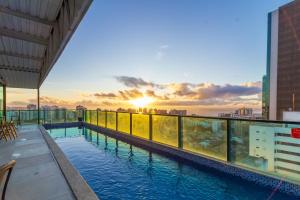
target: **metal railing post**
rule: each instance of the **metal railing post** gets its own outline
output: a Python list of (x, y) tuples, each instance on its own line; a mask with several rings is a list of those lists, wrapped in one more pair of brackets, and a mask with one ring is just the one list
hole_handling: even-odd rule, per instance
[(152, 120), (152, 114), (149, 114), (149, 140), (152, 141), (153, 135), (152, 130), (153, 132), (152, 125), (153, 125)]
[(178, 116), (178, 148), (182, 149), (183, 147), (183, 137), (182, 122), (182, 117), (180, 116)]
[(67, 121), (67, 111), (68, 110), (64, 109), (64, 123), (68, 122)]
[(91, 124), (91, 120), (92, 112), (90, 109), (89, 114), (89, 124)]
[(82, 118), (83, 122), (86, 122), (86, 117), (85, 119), (86, 111), (87, 110), (83, 110), (81, 111), (82, 115)]
[[(99, 121), (98, 116), (98, 109), (96, 110), (97, 118), (97, 128), (99, 126), (98, 121)], [(97, 136), (98, 138), (98, 135)]]
[(132, 135), (132, 113), (130, 113), (130, 135)]
[(116, 112), (116, 131), (118, 131), (118, 112)]
[(226, 128), (227, 126), (227, 143), (226, 141), (227, 145), (227, 162), (231, 162), (231, 145), (230, 141), (231, 137), (231, 124), (230, 120), (227, 119), (226, 121), (227, 125)]
[(6, 101), (7, 100), (6, 97), (7, 99), (6, 94), (6, 85), (3, 85), (3, 103), (2, 101), (3, 105), (2, 104), (3, 108), (3, 113), (2, 113), (4, 120), (7, 120), (7, 116)]
[(37, 92), (37, 99), (38, 107), (37, 105), (38, 111), (38, 124), (40, 124), (40, 92), (38, 87)]
[(105, 111), (105, 128), (107, 128), (107, 111)]
[(21, 125), (20, 112), (20, 110), (18, 110), (18, 121), (19, 125)]

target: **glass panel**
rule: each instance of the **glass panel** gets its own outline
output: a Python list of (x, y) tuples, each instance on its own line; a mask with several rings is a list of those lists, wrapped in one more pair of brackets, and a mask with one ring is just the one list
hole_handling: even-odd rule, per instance
[(147, 139), (149, 139), (149, 115), (139, 114), (132, 114), (132, 135)]
[(53, 110), (52, 113), (52, 123), (61, 123), (65, 122), (65, 118), (66, 110), (64, 109), (56, 109), (58, 110)]
[(120, 131), (126, 133), (130, 133), (130, 114), (128, 113), (118, 113), (118, 131)]
[(51, 111), (49, 110), (43, 110), (44, 119), (44, 123), (47, 123), (45, 124), (50, 123), (51, 123)]
[(115, 130), (116, 130), (116, 112), (107, 112), (107, 128), (109, 128)]
[(174, 116), (165, 116), (153, 115), (152, 117), (153, 129), (152, 127), (153, 135), (153, 141), (159, 142), (165, 144), (177, 147), (178, 145), (178, 117)]
[(90, 112), (91, 111), (87, 110), (85, 112), (85, 121), (86, 123), (90, 123)]
[(90, 116), (91, 120), (90, 118), (91, 122), (90, 123), (94, 125), (97, 125), (97, 111), (94, 110), (89, 112), (92, 114)]
[(183, 145), (183, 149), (220, 159), (225, 160), (227, 159), (227, 120), (210, 119), (202, 118), (182, 117)]
[(98, 114), (98, 126), (105, 127), (105, 118), (106, 116), (104, 111), (99, 111)]
[(40, 110), (40, 123), (43, 124), (45, 123), (45, 119), (44, 110)]
[(77, 115), (77, 111), (75, 110), (67, 110), (66, 113), (66, 122), (77, 122), (78, 120)]
[(82, 110), (76, 110), (78, 120), (79, 118), (83, 119), (84, 115), (84, 112), (86, 111)]
[(38, 120), (38, 111), (32, 110), (21, 110), (20, 113), (20, 123), (23, 124), (37, 124)]
[(19, 120), (19, 111), (15, 110), (8, 110), (6, 113), (6, 120), (9, 121), (13, 121), (18, 122)]
[(292, 136), (292, 128), (295, 127), (300, 128), (300, 124), (296, 125), (288, 124), (255, 122), (253, 121), (248, 121), (230, 120), (230, 143), (231, 147), (230, 158), (234, 164), (248, 167), (270, 174), (278, 176), (285, 179), (289, 179), (300, 183), (300, 139)]

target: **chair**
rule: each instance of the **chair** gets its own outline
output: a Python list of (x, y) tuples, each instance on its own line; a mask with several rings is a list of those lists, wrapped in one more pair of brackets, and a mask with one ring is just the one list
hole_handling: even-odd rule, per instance
[(10, 176), (14, 166), (15, 166), (16, 162), (15, 160), (12, 160), (6, 164), (2, 165), (0, 168), (0, 184), (1, 186), (4, 182), (4, 186), (3, 188), (1, 200), (5, 200), (5, 196), (7, 187), (9, 180)]
[(17, 137), (17, 131), (13, 121), (7, 122), (4, 120), (2, 120), (0, 131), (0, 140), (4, 138), (7, 142), (9, 138), (11, 140), (18, 138)]
[(0, 139), (3, 139), (4, 137), (5, 141), (8, 141), (9, 139), (13, 139), (12, 138), (4, 122), (2, 121), (1, 125), (0, 126), (1, 127), (0, 130)]
[(9, 121), (11, 122), (7, 123), (8, 128), (9, 126), (10, 131), (14, 138), (15, 139), (16, 139), (18, 135), (17, 136), (17, 131), (15, 125), (13, 121)]

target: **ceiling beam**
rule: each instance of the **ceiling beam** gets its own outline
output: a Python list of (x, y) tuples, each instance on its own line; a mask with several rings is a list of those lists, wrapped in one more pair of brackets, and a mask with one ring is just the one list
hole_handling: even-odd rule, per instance
[(0, 6), (0, 12), (10, 15), (11, 15), (22, 18), (33, 21), (39, 23), (44, 24), (49, 26), (53, 26), (54, 24), (54, 22), (44, 19), (25, 13), (15, 10), (13, 10), (9, 8), (2, 6)]
[(43, 61), (43, 58), (41, 57), (39, 57), (27, 55), (17, 53), (13, 53), (2, 51), (0, 51), (0, 57), (1, 55), (4, 56), (16, 57), (20, 58), (33, 60), (41, 62)]
[(24, 67), (10, 66), (4, 65), (0, 65), (0, 69), (7, 70), (22, 72), (38, 73), (40, 73), (40, 70), (38, 69)]
[(48, 40), (44, 38), (25, 33), (12, 30), (5, 28), (1, 27), (3, 28), (0, 28), (0, 35), (8, 37), (13, 38), (30, 42), (35, 43), (37, 43), (41, 45), (47, 46), (48, 44)]

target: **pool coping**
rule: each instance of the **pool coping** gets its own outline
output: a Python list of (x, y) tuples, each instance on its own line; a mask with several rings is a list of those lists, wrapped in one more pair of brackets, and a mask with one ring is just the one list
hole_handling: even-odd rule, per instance
[[(99, 199), (95, 193), (90, 187), (85, 180), (71, 163), (60, 148), (48, 133), (46, 129), (42, 126), (40, 124), (39, 128), (52, 154), (68, 184), (74, 196), (77, 200), (99, 200)], [(68, 127), (77, 126), (81, 124), (81, 123), (76, 122), (74, 123), (70, 123), (64, 127)]]

